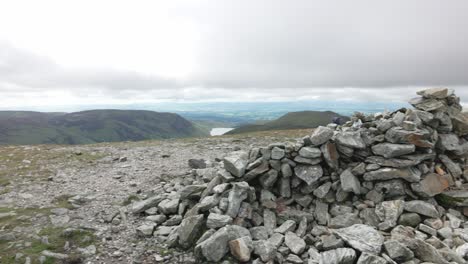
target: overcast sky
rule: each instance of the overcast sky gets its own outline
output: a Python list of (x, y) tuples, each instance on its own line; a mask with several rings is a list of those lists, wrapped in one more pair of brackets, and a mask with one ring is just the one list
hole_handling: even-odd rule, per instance
[(355, 0), (351, 1), (335, 0), (223, 0), (111, 1), (16, 0), (0, 2), (0, 92), (1, 108), (15, 108), (28, 106), (110, 104), (168, 101), (226, 101), (337, 99), (341, 100), (406, 101), (420, 88), (438, 86), (455, 88), (464, 101), (468, 103), (468, 0)]

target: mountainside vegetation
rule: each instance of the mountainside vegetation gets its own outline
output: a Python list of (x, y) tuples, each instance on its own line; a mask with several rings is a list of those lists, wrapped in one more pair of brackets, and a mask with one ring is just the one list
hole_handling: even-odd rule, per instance
[(253, 132), (260, 131), (276, 130), (299, 129), (314, 128), (322, 125), (323, 126), (331, 123), (334, 117), (340, 117), (343, 122), (349, 120), (349, 117), (343, 116), (331, 111), (300, 111), (298, 112), (291, 112), (284, 115), (277, 119), (267, 122), (263, 124), (249, 124), (241, 126), (230, 131), (225, 134), (236, 134)]
[(83, 144), (104, 142), (133, 141), (152, 139), (159, 139), (206, 136), (208, 132), (177, 114), (137, 110), (91, 110), (71, 113), (49, 113), (22, 111), (0, 111), (0, 144)]

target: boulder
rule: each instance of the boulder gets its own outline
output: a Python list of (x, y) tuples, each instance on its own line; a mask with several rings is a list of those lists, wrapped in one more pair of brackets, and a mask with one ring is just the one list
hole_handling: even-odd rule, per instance
[(310, 137), (310, 141), (313, 146), (318, 146), (323, 144), (330, 140), (333, 136), (335, 131), (327, 127), (322, 126), (318, 126), (320, 127), (316, 128)]
[(385, 143), (382, 143), (372, 146), (372, 152), (376, 155), (382, 156), (386, 158), (391, 158), (400, 156), (412, 153), (415, 151), (415, 145), (409, 144), (401, 144)]
[(236, 151), (229, 153), (223, 160), (224, 164), (224, 168), (229, 172), (236, 177), (241, 177), (244, 175), (248, 162), (248, 153), (244, 151)]
[(294, 170), (297, 177), (307, 183), (307, 185), (310, 185), (316, 182), (323, 174), (323, 170), (321, 166), (319, 165), (313, 165), (315, 166), (307, 165), (297, 165)]
[(378, 231), (373, 228), (366, 225), (357, 224), (352, 226), (340, 229), (333, 230), (334, 233), (346, 242), (352, 247), (357, 250), (361, 252), (365, 252), (375, 254), (380, 254), (382, 246), (384, 242), (384, 238)]

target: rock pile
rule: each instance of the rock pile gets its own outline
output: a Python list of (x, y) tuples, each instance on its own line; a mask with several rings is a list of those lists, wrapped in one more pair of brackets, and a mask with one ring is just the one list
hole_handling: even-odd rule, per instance
[(264, 148), (253, 148), (248, 151), (239, 150), (229, 154), (219, 164), (195, 170), (199, 182), (134, 203), (131, 208), (134, 214), (145, 215), (147, 223), (138, 227), (137, 232), (142, 236), (153, 236), (167, 246), (193, 250), (195, 258), (202, 263), (303, 263), (338, 264), (357, 263), (361, 264), (382, 263), (465, 263), (468, 258), (468, 209), (468, 192), (464, 185), (468, 180), (468, 172), (465, 167), (468, 150), (468, 121), (463, 114), (459, 98), (448, 89), (436, 88), (417, 92), (421, 97), (411, 100), (414, 109), (400, 109), (394, 112), (369, 115), (357, 114), (347, 123), (341, 126), (333, 124), (315, 129), (313, 133), (296, 143), (277, 143)]

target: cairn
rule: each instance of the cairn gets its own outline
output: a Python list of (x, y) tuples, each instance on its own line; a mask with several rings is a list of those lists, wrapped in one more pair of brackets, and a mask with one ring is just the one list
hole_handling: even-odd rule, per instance
[(466, 158), (468, 151), (468, 121), (462, 112), (459, 98), (450, 89), (434, 88), (417, 92), (420, 97), (409, 101), (415, 109), (400, 109), (396, 111), (369, 115), (358, 114), (342, 126), (334, 124), (318, 128), (295, 144), (289, 143), (272, 144), (267, 147), (236, 151), (229, 154), (216, 166), (198, 170), (199, 184), (184, 186), (175, 192), (158, 194), (132, 205), (133, 214), (146, 215), (148, 223), (136, 228), (140, 235), (154, 236), (166, 246), (192, 250), (196, 259), (201, 263), (309, 263), (332, 264), (439, 263), (465, 263), (468, 258), (468, 200)]

